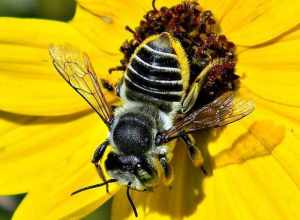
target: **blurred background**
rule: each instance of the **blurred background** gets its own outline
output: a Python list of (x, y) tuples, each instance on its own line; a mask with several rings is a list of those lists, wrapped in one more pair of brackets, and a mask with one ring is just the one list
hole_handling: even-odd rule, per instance
[(0, 16), (26, 17), (36, 17), (50, 19), (63, 20), (67, 20), (71, 19), (74, 13), (75, 9), (75, 0), (0, 0)]
[[(75, 0), (0, 0), (0, 16), (19, 17), (39, 18), (60, 20), (65, 21), (69, 20), (73, 17), (75, 10)], [(15, 195), (17, 196), (0, 197), (0, 220), (6, 220), (10, 219), (14, 211), (24, 196), (25, 195)], [(110, 213), (111, 200), (99, 209), (87, 216), (84, 220), (90, 220), (109, 219)]]

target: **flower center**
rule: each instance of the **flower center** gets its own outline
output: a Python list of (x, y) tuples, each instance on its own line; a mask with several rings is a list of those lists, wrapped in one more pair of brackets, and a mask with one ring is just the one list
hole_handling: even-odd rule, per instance
[[(215, 65), (210, 71), (199, 95), (198, 104), (203, 105), (214, 100), (217, 97), (227, 91), (235, 89), (238, 77), (234, 72), (236, 62), (235, 47), (234, 43), (228, 41), (226, 37), (220, 33), (219, 28), (211, 12), (202, 10), (197, 2), (191, 1), (187, 1), (169, 8), (163, 7), (156, 9), (155, 4), (153, 0), (153, 10), (148, 11), (144, 16), (139, 25), (134, 30), (127, 26), (126, 29), (133, 33), (133, 38), (124, 42), (120, 49), (124, 56), (121, 61), (121, 65), (118, 69), (125, 70), (131, 56), (135, 50), (144, 40), (150, 36), (164, 32), (168, 32), (180, 41), (185, 51), (189, 61), (191, 78), (190, 84), (206, 66), (214, 60), (219, 58), (223, 59), (222, 63)], [(112, 68), (111, 71), (116, 69)]]

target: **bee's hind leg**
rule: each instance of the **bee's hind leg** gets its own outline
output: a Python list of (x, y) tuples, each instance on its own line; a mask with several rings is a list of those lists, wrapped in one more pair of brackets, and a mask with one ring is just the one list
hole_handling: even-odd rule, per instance
[[(108, 139), (104, 141), (95, 151), (92, 159), (92, 163), (94, 164), (96, 169), (99, 176), (103, 181), (104, 182), (106, 182), (106, 179), (100, 164), (99, 163), (103, 156), (106, 149), (109, 144), (109, 140)], [(106, 183), (106, 190), (108, 194), (109, 192), (108, 183), (107, 185)]]
[(181, 132), (180, 137), (183, 141), (185, 144), (187, 148), (188, 155), (192, 162), (195, 167), (200, 167), (200, 168), (204, 175), (208, 175), (209, 173), (204, 166), (204, 159), (203, 154), (200, 149), (196, 146), (195, 147), (195, 142), (193, 137), (189, 134), (184, 133), (186, 132)]
[(182, 104), (182, 113), (185, 113), (192, 109), (192, 108), (196, 102), (199, 94), (206, 79), (209, 73), (214, 66), (221, 64), (225, 61), (224, 60), (220, 58), (221, 59), (215, 59), (204, 68), (194, 81), (190, 87), (188, 94), (186, 95)]

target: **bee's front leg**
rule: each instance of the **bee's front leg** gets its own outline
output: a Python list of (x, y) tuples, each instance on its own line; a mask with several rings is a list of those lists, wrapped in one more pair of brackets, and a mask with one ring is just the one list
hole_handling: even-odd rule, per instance
[[(102, 158), (106, 149), (109, 144), (110, 143), (108, 139), (106, 139), (95, 151), (92, 160), (92, 162), (95, 166), (98, 174), (103, 181), (106, 182), (106, 179), (100, 164), (99, 165), (99, 160), (100, 162)], [(108, 194), (109, 192), (108, 183), (107, 185), (106, 183), (106, 190)]]
[(101, 79), (101, 83), (103, 87), (104, 88), (110, 92), (114, 92), (115, 90), (115, 86), (109, 82), (109, 81), (105, 79)]
[(117, 95), (119, 98), (120, 96), (120, 88), (123, 82), (123, 78), (122, 78), (115, 84), (113, 84), (109, 82), (109, 81), (105, 79), (101, 79), (101, 83), (104, 88), (108, 91), (110, 92), (114, 92), (116, 96)]
[(183, 141), (187, 147), (187, 149), (188, 155), (192, 162), (195, 167), (200, 167), (204, 175), (208, 175), (208, 171), (204, 168), (204, 158), (202, 153), (198, 147), (196, 145), (195, 147), (195, 142), (192, 136), (183, 132), (181, 132), (180, 137)]

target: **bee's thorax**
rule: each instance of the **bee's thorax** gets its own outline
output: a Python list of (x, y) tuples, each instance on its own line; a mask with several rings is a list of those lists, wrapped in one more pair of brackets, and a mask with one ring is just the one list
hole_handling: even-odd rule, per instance
[(153, 134), (152, 133), (153, 128), (151, 121), (145, 116), (141, 114), (131, 113), (133, 112), (128, 112), (120, 117), (115, 125), (113, 130), (111, 131), (113, 140), (115, 144), (119, 151), (126, 155), (137, 155), (146, 153), (152, 146), (152, 139)]

